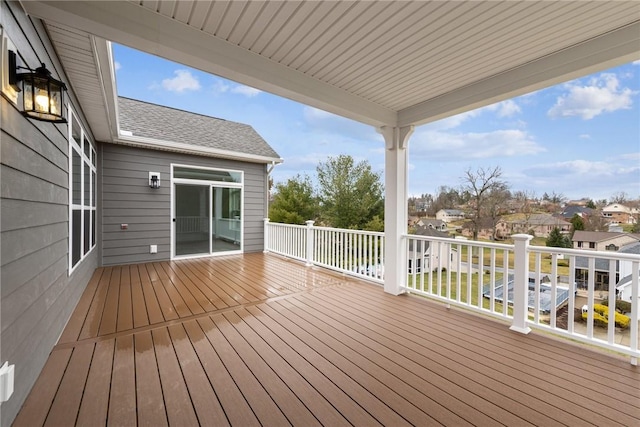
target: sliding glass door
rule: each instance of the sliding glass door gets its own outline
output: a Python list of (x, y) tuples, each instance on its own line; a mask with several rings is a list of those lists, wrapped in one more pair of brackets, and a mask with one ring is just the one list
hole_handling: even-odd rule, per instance
[(213, 194), (211, 211), (212, 213), (212, 252), (222, 252), (227, 251), (240, 250), (241, 216), (241, 189), (237, 188), (230, 188), (212, 187)]
[(175, 184), (175, 255), (180, 256), (187, 255), (206, 254), (210, 253), (210, 205), (209, 201), (210, 193), (210, 186)]
[(174, 194), (173, 219), (174, 237), (174, 257), (194, 256), (228, 252), (237, 252), (242, 250), (242, 190), (242, 173), (238, 172), (177, 166), (173, 168)]

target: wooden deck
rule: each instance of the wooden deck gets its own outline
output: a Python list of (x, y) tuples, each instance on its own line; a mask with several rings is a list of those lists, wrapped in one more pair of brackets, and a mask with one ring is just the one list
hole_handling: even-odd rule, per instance
[(526, 336), (510, 331), (507, 325), (410, 296), (394, 297), (384, 293), (380, 287), (271, 255), (249, 254), (237, 256), (154, 263), (98, 269), (14, 424), (15, 426), (175, 425), (298, 426), (327, 425), (501, 425), (640, 425), (640, 370), (623, 359), (534, 333)]

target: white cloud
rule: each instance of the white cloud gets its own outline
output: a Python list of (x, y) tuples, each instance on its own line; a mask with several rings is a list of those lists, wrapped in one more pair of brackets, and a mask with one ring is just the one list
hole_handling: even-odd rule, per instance
[(374, 127), (313, 107), (307, 106), (303, 106), (303, 115), (305, 122), (315, 134), (323, 134), (332, 135), (331, 139), (336, 142), (348, 139), (359, 141), (383, 141), (382, 136), (376, 132)]
[(591, 136), (588, 134), (580, 134), (579, 137), (581, 139), (591, 139)]
[(195, 91), (200, 89), (200, 84), (196, 77), (193, 76), (190, 71), (186, 70), (174, 70), (175, 77), (162, 80), (161, 86), (166, 90), (173, 92), (181, 93), (185, 91)]
[(217, 93), (225, 93), (229, 91), (230, 89), (230, 85), (221, 80), (215, 80), (213, 86), (213, 91)]
[(115, 71), (117, 71), (121, 69), (121, 65), (118, 61), (114, 61), (114, 67)]
[(633, 61), (632, 64), (635, 65), (640, 65), (640, 60), (635, 60), (637, 61)]
[(496, 112), (498, 118), (511, 117), (522, 112), (518, 104), (512, 100), (501, 101), (483, 108), (487, 110)]
[(546, 151), (544, 147), (540, 146), (528, 132), (515, 129), (508, 129), (481, 133), (457, 133), (426, 130), (417, 131), (409, 143), (411, 157), (416, 156), (426, 160), (453, 161), (511, 157), (535, 154)]
[(239, 85), (232, 88), (231, 92), (243, 95), (249, 97), (254, 97), (262, 93), (262, 91), (248, 86), (243, 85)]
[(482, 109), (477, 109), (470, 111), (466, 112), (453, 116), (434, 122), (427, 124), (422, 128), (434, 131), (442, 131), (456, 128), (466, 121), (477, 116), (482, 113)]
[(548, 115), (553, 118), (578, 116), (585, 120), (589, 120), (601, 114), (618, 110), (631, 108), (632, 102), (632, 96), (637, 93), (628, 88), (621, 88), (618, 79), (614, 74), (608, 73), (604, 73), (590, 79), (588, 83), (583, 85), (579, 81), (569, 82), (564, 86), (568, 89), (567, 93), (557, 98), (556, 103), (548, 112)]

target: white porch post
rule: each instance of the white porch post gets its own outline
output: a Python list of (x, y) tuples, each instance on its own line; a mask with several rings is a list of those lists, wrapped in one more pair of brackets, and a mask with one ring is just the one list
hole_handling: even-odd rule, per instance
[[(528, 314), (528, 287), (529, 265), (529, 255), (528, 250), (529, 242), (533, 237), (527, 234), (517, 234), (512, 236), (514, 243), (514, 278), (513, 301), (513, 320), (510, 329), (527, 335), (532, 330), (527, 326)], [(508, 279), (503, 282), (508, 285)]]
[(377, 129), (383, 135), (385, 142), (385, 210), (384, 287), (385, 292), (397, 295), (403, 292), (406, 285), (407, 276), (406, 259), (407, 255), (401, 237), (407, 230), (408, 158), (407, 150), (408, 140), (414, 130), (414, 126), (398, 127), (384, 126)]
[(307, 228), (306, 239), (306, 266), (312, 266), (314, 259), (314, 248), (315, 244), (314, 239), (314, 228), (313, 230), (314, 220), (307, 220), (306, 223)]
[(265, 218), (263, 219), (264, 223), (264, 239), (263, 246), (264, 244), (263, 253), (265, 253), (269, 252), (269, 238), (268, 240), (269, 234), (269, 224), (270, 220), (269, 218)]

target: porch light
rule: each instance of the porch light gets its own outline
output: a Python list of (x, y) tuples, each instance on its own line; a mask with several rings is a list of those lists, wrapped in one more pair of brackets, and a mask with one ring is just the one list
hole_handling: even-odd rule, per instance
[(160, 187), (160, 173), (156, 172), (149, 172), (149, 184), (150, 188), (155, 189), (159, 189)]
[(14, 69), (26, 69), (30, 72), (15, 74), (15, 81), (22, 81), (23, 103), (22, 115), (37, 120), (56, 123), (66, 123), (67, 121), (64, 117), (64, 94), (67, 89), (65, 83), (55, 79), (51, 76), (51, 72), (47, 68), (43, 62), (41, 66), (33, 70), (29, 68), (19, 66)]

